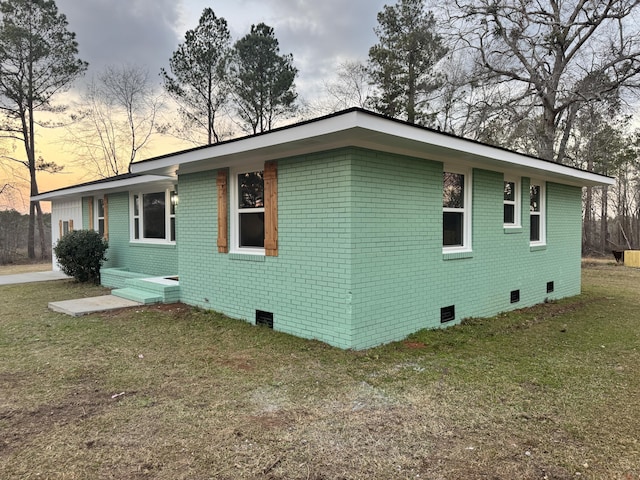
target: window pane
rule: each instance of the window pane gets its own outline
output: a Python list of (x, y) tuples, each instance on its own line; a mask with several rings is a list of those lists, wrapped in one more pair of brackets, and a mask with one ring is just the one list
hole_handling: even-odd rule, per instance
[(178, 196), (177, 191), (171, 191), (170, 194), (170, 214), (175, 216), (176, 206), (178, 202)]
[(538, 215), (531, 215), (530, 218), (530, 241), (539, 241), (540, 239), (540, 216)]
[(171, 229), (170, 236), (171, 234), (170, 241), (175, 241), (176, 237), (175, 219), (173, 216), (170, 220), (170, 227)]
[(134, 205), (134, 216), (139, 216), (139, 197), (138, 195), (134, 195), (134, 201), (133, 199)]
[(239, 209), (250, 208), (260, 208), (264, 207), (263, 197), (264, 193), (264, 188), (263, 171), (257, 172), (238, 174), (239, 196)]
[(104, 237), (104, 226), (105, 228), (104, 222), (104, 218), (102, 218), (98, 220), (98, 233), (102, 236)]
[(515, 206), (512, 204), (505, 204), (504, 207), (504, 223), (507, 224), (511, 224), (515, 223)]
[(464, 175), (455, 173), (443, 172), (443, 207), (450, 208), (464, 208)]
[(459, 212), (443, 212), (443, 246), (463, 246), (463, 213)]
[(504, 200), (507, 201), (515, 201), (515, 183), (513, 182), (504, 182)]
[(136, 218), (134, 220), (134, 239), (139, 239), (139, 230), (140, 232), (139, 225), (139, 220), (140, 219)]
[(98, 199), (98, 217), (104, 217), (104, 200), (105, 199), (102, 198)]
[(264, 212), (257, 212), (255, 213), (244, 213), (239, 215), (240, 221), (240, 247), (264, 247)]
[(165, 192), (157, 192), (159, 193), (143, 194), (143, 238), (163, 239), (166, 238), (165, 207)]
[(530, 185), (530, 212), (540, 212), (540, 186), (536, 185)]

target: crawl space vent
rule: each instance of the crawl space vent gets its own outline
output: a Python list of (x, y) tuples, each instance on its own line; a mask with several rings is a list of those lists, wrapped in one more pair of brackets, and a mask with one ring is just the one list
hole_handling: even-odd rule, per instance
[(273, 329), (273, 313), (259, 310), (256, 310), (256, 319), (255, 321), (256, 325), (266, 326), (267, 327)]
[(451, 306), (443, 307), (441, 309), (441, 320), (440, 318), (441, 323), (445, 323), (451, 321), (455, 319), (455, 307), (456, 306), (452, 305)]
[(520, 301), (520, 290), (512, 290), (510, 294), (510, 302), (512, 303), (516, 303)]
[(546, 288), (547, 293), (551, 293), (554, 292), (554, 282), (552, 281), (548, 282), (547, 283), (547, 290)]

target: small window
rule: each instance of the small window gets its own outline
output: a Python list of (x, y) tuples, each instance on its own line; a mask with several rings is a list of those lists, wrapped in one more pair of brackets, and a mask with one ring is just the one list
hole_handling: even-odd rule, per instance
[(458, 172), (444, 171), (443, 176), (443, 247), (445, 251), (466, 250), (470, 250), (471, 242), (471, 211), (470, 174), (463, 172)]
[(174, 188), (164, 191), (144, 193), (136, 193), (131, 196), (131, 227), (133, 240), (147, 241), (152, 243), (175, 242), (175, 205), (177, 202), (177, 194)]
[(62, 224), (62, 234), (63, 236), (70, 232), (70, 230), (69, 221), (63, 221)]
[(530, 242), (533, 244), (544, 244), (545, 240), (545, 217), (544, 219), (545, 208), (544, 204), (545, 200), (544, 184), (541, 182), (532, 182), (530, 186)]
[(519, 179), (505, 178), (504, 184), (503, 201), (503, 221), (505, 227), (515, 227), (520, 226), (520, 183)]
[(520, 290), (514, 290), (510, 292), (510, 303), (516, 303), (520, 301)]
[(100, 235), (100, 236), (105, 237), (105, 218), (104, 197), (99, 197), (95, 203), (96, 207), (96, 229)]

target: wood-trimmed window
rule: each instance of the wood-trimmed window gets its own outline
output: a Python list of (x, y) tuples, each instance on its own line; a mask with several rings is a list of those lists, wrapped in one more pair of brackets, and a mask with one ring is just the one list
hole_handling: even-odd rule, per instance
[[(277, 175), (277, 162), (267, 162), (252, 167), (229, 170), (219, 170), (217, 179), (218, 199), (218, 252), (223, 253), (242, 253), (259, 255), (278, 256)], [(226, 217), (230, 212), (231, 218)], [(230, 242), (227, 236), (229, 231)]]

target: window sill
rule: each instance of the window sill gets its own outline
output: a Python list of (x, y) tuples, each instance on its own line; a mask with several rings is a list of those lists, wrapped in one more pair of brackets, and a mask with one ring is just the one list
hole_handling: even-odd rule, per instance
[(227, 257), (231, 260), (242, 261), (261, 262), (265, 262), (265, 255), (252, 254), (236, 253), (230, 253)]
[(507, 234), (518, 234), (523, 232), (523, 228), (520, 226), (504, 226), (504, 233)]
[(471, 251), (467, 251), (449, 252), (443, 251), (443, 260), (456, 260), (460, 259), (473, 258), (473, 252)]
[(545, 244), (530, 244), (530, 250), (531, 252), (538, 251), (543, 251), (547, 249), (547, 245)]
[(165, 249), (176, 249), (176, 242), (155, 242), (147, 241), (131, 240), (129, 243), (130, 246), (135, 248), (140, 247), (147, 247)]

